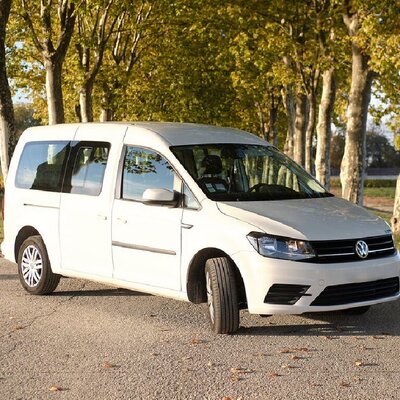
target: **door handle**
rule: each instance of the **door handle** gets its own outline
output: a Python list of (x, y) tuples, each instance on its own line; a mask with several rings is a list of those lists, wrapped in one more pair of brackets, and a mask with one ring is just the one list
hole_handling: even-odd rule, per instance
[(194, 226), (191, 224), (181, 223), (181, 227), (184, 229), (190, 229)]
[(100, 219), (104, 220), (107, 220), (107, 215), (106, 215), (100, 213), (97, 215)]
[(116, 218), (117, 220), (118, 221), (122, 223), (125, 224), (127, 223), (127, 219), (126, 219), (122, 217), (118, 217)]

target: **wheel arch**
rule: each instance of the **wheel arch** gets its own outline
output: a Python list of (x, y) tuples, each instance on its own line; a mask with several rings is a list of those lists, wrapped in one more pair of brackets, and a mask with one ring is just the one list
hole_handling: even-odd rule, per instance
[(191, 260), (188, 269), (186, 284), (187, 294), (189, 301), (195, 304), (198, 304), (207, 302), (206, 284), (205, 277), (205, 265), (207, 260), (211, 258), (222, 257), (226, 257), (230, 262), (234, 270), (239, 300), (239, 304), (241, 308), (246, 308), (247, 304), (245, 288), (242, 276), (239, 269), (231, 257), (222, 250), (217, 248), (209, 247), (201, 250), (196, 253)]
[(36, 229), (32, 226), (27, 225), (20, 229), (16, 237), (14, 247), (14, 252), (15, 260), (18, 260), (18, 254), (21, 246), (25, 240), (31, 236), (39, 235), (41, 236), (37, 229)]

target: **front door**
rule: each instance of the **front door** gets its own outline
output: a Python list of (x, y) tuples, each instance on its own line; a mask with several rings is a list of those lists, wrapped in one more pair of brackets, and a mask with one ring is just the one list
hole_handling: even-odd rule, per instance
[(173, 208), (166, 206), (144, 204), (141, 200), (144, 190), (152, 188), (162, 188), (170, 190), (180, 190), (180, 180), (166, 159), (155, 151), (135, 146), (126, 146), (121, 175), (120, 192), (114, 202), (112, 217), (112, 250), (114, 265), (114, 278), (135, 283), (174, 290), (180, 290), (181, 221), (182, 217), (182, 206)]
[[(99, 126), (88, 125), (79, 128), (72, 144), (68, 165), (61, 196), (60, 217), (60, 243), (62, 268), (89, 275), (110, 278), (113, 270), (111, 246), (111, 209), (115, 191), (115, 183), (117, 168), (121, 154), (126, 127), (119, 127), (113, 126), (111, 133), (109, 125)], [(90, 140), (91, 136), (96, 140)]]

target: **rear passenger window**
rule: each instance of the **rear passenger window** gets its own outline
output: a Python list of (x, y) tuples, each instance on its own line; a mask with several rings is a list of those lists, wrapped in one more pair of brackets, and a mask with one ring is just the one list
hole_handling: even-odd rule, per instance
[(49, 141), (45, 142), (31, 142), (26, 144), (22, 153), (16, 175), (16, 179), (15, 183), (17, 188), (32, 189), (57, 192), (61, 190), (63, 176), (64, 166), (69, 152), (70, 146), (68, 141)]
[(67, 178), (63, 188), (63, 192), (88, 195), (97, 196), (101, 193), (106, 166), (110, 147), (110, 143), (96, 142), (91, 143), (89, 142), (82, 143), (82, 142), (75, 146), (71, 154), (71, 159), (69, 163)]

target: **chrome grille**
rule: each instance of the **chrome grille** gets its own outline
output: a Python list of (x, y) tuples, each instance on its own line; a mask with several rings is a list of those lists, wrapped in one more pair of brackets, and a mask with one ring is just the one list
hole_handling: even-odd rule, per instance
[(325, 241), (312, 241), (310, 242), (316, 254), (315, 258), (309, 260), (310, 262), (321, 263), (329, 263), (342, 262), (359, 261), (363, 261), (356, 253), (355, 249), (356, 243), (361, 240), (368, 244), (369, 251), (366, 259), (379, 258), (389, 256), (395, 254), (396, 251), (393, 240), (392, 235), (385, 235), (383, 236), (341, 240)]

